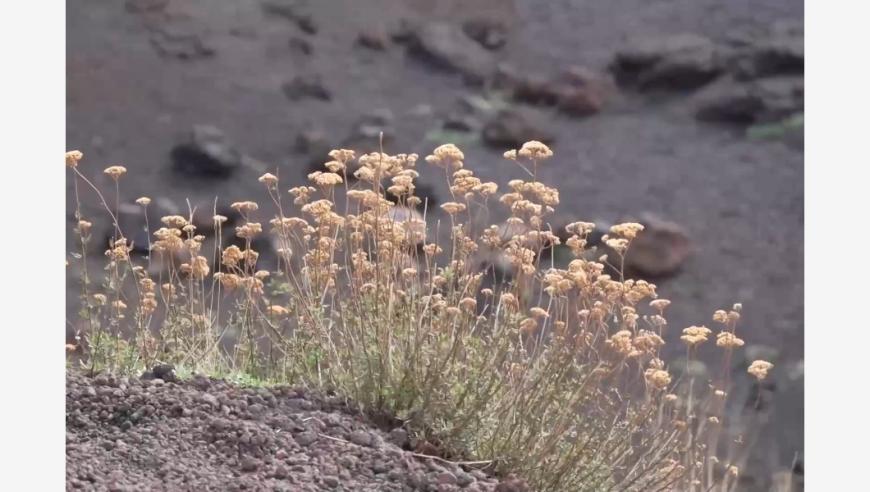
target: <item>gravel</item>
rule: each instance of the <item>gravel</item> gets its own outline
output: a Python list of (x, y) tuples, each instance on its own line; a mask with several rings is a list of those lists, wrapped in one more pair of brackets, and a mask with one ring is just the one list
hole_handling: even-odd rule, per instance
[(392, 443), (389, 432), (370, 425), (364, 417), (348, 409), (343, 403), (300, 388), (280, 387), (267, 389), (238, 387), (222, 381), (199, 377), (175, 384), (161, 379), (139, 380), (102, 375), (92, 378), (77, 374), (67, 375), (66, 423), (67, 490), (148, 491), (156, 490), (393, 491), (429, 490), (434, 491), (492, 491), (499, 481), (475, 470), (463, 470), (460, 466), (414, 455)]

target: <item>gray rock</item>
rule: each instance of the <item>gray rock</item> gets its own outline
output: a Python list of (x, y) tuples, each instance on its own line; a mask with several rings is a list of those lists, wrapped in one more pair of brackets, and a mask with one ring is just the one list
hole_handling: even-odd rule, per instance
[(309, 431), (298, 433), (295, 437), (296, 442), (301, 446), (306, 447), (310, 445), (318, 440), (318, 436), (315, 432)]
[(316, 74), (306, 74), (297, 76), (282, 85), (282, 90), (286, 97), (293, 101), (309, 98), (325, 101), (330, 101), (332, 98), (332, 91), (328, 89), (320, 76)]
[(437, 475), (436, 479), (438, 484), (449, 485), (453, 485), (457, 484), (457, 477), (452, 473), (448, 471), (443, 471)]
[(532, 76), (522, 76), (518, 74), (512, 74), (501, 83), (510, 88), (514, 100), (530, 104), (556, 106), (565, 113), (576, 116), (587, 116), (600, 112), (605, 101), (615, 90), (612, 80), (607, 76), (585, 67), (579, 66), (572, 66), (556, 77), (548, 79)]
[(474, 477), (468, 473), (460, 470), (455, 474), (457, 486), (458, 485), (461, 487), (465, 487), (474, 482)]
[(505, 24), (496, 20), (479, 18), (467, 21), (463, 24), (462, 28), (466, 35), (477, 42), (483, 47), (489, 50), (496, 50), (504, 46), (507, 40), (507, 35), (508, 29)]
[(691, 102), (696, 118), (703, 121), (708, 121), (741, 124), (751, 124), (777, 121), (803, 111), (803, 77), (775, 77), (741, 82), (732, 78), (723, 79), (703, 89), (693, 96)]
[(381, 26), (360, 32), (357, 38), (357, 44), (362, 47), (377, 51), (382, 51), (387, 48), (389, 37), (385, 30)]
[(264, 13), (268, 15), (285, 19), (295, 24), (303, 31), (308, 34), (316, 34), (318, 30), (317, 24), (309, 13), (306, 12), (306, 3), (295, 0), (268, 0), (261, 3), (261, 6)]
[(217, 398), (213, 395), (209, 393), (205, 393), (200, 396), (201, 401), (210, 405), (215, 408), (219, 408), (220, 404)]
[(327, 486), (333, 488), (338, 487), (339, 483), (340, 483), (338, 478), (334, 476), (324, 476), (322, 479), (323, 483)]
[(483, 142), (501, 151), (518, 148), (524, 143), (531, 140), (537, 140), (549, 144), (555, 140), (555, 136), (545, 128), (543, 119), (533, 112), (517, 108), (498, 112), (490, 120), (485, 123), (482, 133)]
[(723, 64), (718, 54), (716, 45), (708, 38), (694, 34), (685, 33), (659, 37), (637, 39), (616, 53), (610, 67), (620, 84), (635, 86), (641, 90), (663, 90), (682, 91), (695, 89), (713, 81), (723, 70)]
[(164, 11), (170, 0), (126, 0), (125, 4), (125, 8), (128, 12), (137, 13), (158, 13)]
[(496, 65), (495, 61), (487, 51), (477, 43), (466, 35), (460, 27), (446, 22), (433, 22), (424, 25), (411, 33), (411, 49), (413, 53), (441, 68), (461, 74), (470, 82), (481, 83), (495, 72)]
[(372, 437), (370, 433), (362, 430), (359, 430), (351, 432), (350, 437), (350, 441), (357, 445), (364, 446), (370, 446), (372, 442)]
[(686, 231), (677, 224), (663, 220), (650, 214), (644, 214), (640, 221), (645, 227), (632, 242), (625, 256), (625, 270), (627, 278), (635, 278), (654, 279), (666, 277), (676, 274), (680, 268), (693, 251), (692, 243)]
[(151, 31), (150, 41), (156, 52), (162, 57), (186, 60), (197, 60), (211, 57), (215, 55), (215, 49), (205, 41), (204, 36), (182, 25), (162, 24)]
[(300, 54), (305, 56), (309, 56), (314, 52), (313, 47), (309, 41), (297, 36), (293, 36), (288, 41), (288, 46), (291, 52)]
[(736, 48), (728, 58), (728, 69), (739, 79), (748, 79), (783, 75), (802, 76), (804, 72), (804, 36), (802, 24), (787, 21), (775, 23), (767, 33), (749, 40), (743, 46)]
[(409, 445), (409, 439), (408, 432), (404, 429), (400, 428), (396, 428), (390, 432), (388, 437), (388, 441), (397, 446), (401, 448), (407, 448)]
[(259, 460), (249, 456), (245, 456), (240, 459), (239, 468), (244, 472), (252, 472), (258, 469), (260, 464)]
[(171, 160), (175, 171), (188, 176), (200, 178), (227, 178), (242, 165), (244, 157), (240, 151), (233, 145), (222, 131), (213, 125), (194, 125), (186, 141), (174, 147), (171, 152)]

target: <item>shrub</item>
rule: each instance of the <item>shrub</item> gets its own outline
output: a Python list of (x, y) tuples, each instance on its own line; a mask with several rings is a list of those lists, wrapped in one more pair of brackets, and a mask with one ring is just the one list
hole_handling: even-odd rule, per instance
[[(397, 418), (421, 441), (454, 459), (474, 459), (496, 473), (518, 472), (537, 490), (591, 490), (728, 489), (736, 483), (737, 466), (717, 460), (728, 378), (711, 383), (703, 396), (691, 378), (678, 385), (662, 357), (669, 301), (657, 298), (655, 284), (623, 277), (623, 256), (643, 226), (633, 223), (616, 225), (603, 239), (611, 258), (586, 245), (595, 224), (574, 221), (561, 240), (549, 223), (559, 202), (559, 191), (536, 180), (538, 168), (553, 154), (545, 144), (529, 142), (504, 155), (529, 177), (510, 181), (508, 191), (498, 196), (496, 183), (483, 182), (464, 166), (464, 154), (450, 143), (439, 147), (424, 161), (443, 170), (451, 200), (440, 207), (445, 215), (445, 235), (415, 190), (417, 155), (373, 153), (360, 156), (346, 149), (332, 151), (324, 169), (309, 175), (310, 185), (291, 188), (292, 206), (272, 173), (260, 176), (273, 210), (267, 214), (253, 200), (231, 204), (241, 220), (234, 233), (240, 244), (224, 245), (224, 217), (214, 212), (211, 231), (199, 231), (193, 216), (163, 216), (145, 259), (137, 260), (117, 220), (123, 166), (106, 168), (115, 185), (115, 207), (78, 169), (81, 153), (67, 153), (79, 203), (79, 186), (88, 186), (97, 194), (114, 224), (103, 287), (95, 290), (86, 266), (91, 224), (76, 211), (81, 264), (84, 367), (90, 370), (138, 371), (158, 361), (213, 374), (239, 373), (262, 380), (300, 384), (338, 391), (364, 411)], [(740, 305), (727, 312), (718, 310), (713, 319), (723, 326), (716, 339), (727, 361), (743, 341), (735, 336)], [(262, 269), (252, 242), (269, 233), (279, 256), (272, 270)], [(689, 362), (712, 331), (702, 326), (683, 329)], [(500, 226), (481, 226), (495, 200), (507, 208), (510, 217)], [(560, 269), (546, 253), (564, 242), (574, 258)], [(768, 364), (760, 360), (749, 371), (760, 379), (767, 375)], [(144, 196), (136, 201), (146, 213), (151, 200)]]

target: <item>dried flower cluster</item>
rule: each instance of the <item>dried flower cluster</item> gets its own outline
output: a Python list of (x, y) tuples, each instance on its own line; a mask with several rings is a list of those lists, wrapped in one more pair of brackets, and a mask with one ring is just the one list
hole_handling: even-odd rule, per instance
[[(85, 333), (88, 364), (149, 364), (159, 359), (214, 371), (235, 369), (268, 380), (327, 386), (341, 391), (364, 410), (392, 413), (420, 436), (484, 460), (497, 459), (497, 471), (518, 471), (540, 490), (655, 490), (698, 480), (704, 467), (719, 466), (719, 477), (737, 472), (715, 463), (713, 450), (702, 448), (711, 436), (684, 438), (698, 432), (718, 432), (723, 427), (721, 407), (713, 407), (698, 427), (692, 390), (679, 383), (662, 357), (669, 300), (658, 298), (656, 284), (606, 273), (605, 259), (594, 260), (586, 242), (596, 225), (585, 221), (568, 224), (564, 241), (573, 258), (560, 265), (541, 262), (543, 251), (563, 244), (551, 225), (560, 191), (537, 180), (538, 165), (554, 156), (549, 146), (533, 140), (504, 155), (527, 173), (527, 179), (511, 179), (495, 205), (508, 215), (504, 224), (483, 226), (478, 221), (500, 189), (467, 169), (464, 153), (452, 143), (440, 146), (423, 160), (443, 173), (451, 199), (440, 206), (447, 227), (431, 229), (421, 214), (417, 187), (416, 154), (356, 153), (345, 148), (331, 151), (323, 169), (308, 175), (309, 185), (281, 188), (277, 171), (259, 176), (274, 208), (248, 200), (231, 203), (236, 227), (225, 227), (227, 216), (213, 215), (211, 231), (191, 214), (163, 216), (153, 235), (146, 267), (139, 265), (132, 243), (118, 229), (105, 253), (109, 265), (105, 292), (84, 291), (83, 310), (90, 324)], [(741, 306), (714, 313), (714, 321), (724, 325), (715, 342), (727, 354), (745, 344), (735, 333)], [(643, 227), (635, 222), (613, 225), (603, 241), (619, 254), (624, 254)], [(693, 350), (713, 334), (705, 326), (690, 326), (679, 337)], [(265, 265), (254, 245), (267, 236), (278, 254), (277, 265)], [(85, 248), (93, 224), (79, 216), (76, 230)], [(748, 372), (762, 380), (773, 365), (756, 360)], [(113, 165), (104, 171), (117, 185), (127, 169)], [(132, 343), (119, 334), (122, 321), (136, 328)], [(727, 398), (726, 387), (713, 386), (709, 395), (721, 403)], [(83, 156), (75, 151), (66, 154), (67, 166), (77, 167)], [(227, 333), (233, 333), (231, 349), (224, 351)], [(151, 198), (136, 199), (144, 212)], [(508, 273), (494, 282), (496, 267)]]

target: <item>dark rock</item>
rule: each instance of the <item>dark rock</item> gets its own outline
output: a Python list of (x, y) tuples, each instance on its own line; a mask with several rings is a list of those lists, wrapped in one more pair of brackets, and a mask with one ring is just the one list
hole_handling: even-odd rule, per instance
[(474, 477), (466, 472), (460, 470), (455, 474), (456, 480), (456, 484), (461, 487), (465, 487), (474, 482)]
[(452, 24), (441, 22), (431, 22), (412, 32), (411, 49), (413, 53), (439, 67), (454, 72), (462, 74), (469, 82), (481, 83), (494, 73), (496, 66), (495, 61), (487, 51), (464, 33), (462, 29)]
[(764, 109), (764, 104), (760, 97), (752, 91), (748, 85), (737, 83), (729, 78), (720, 81), (705, 88), (697, 94), (693, 102), (696, 107), (695, 112), (696, 118), (703, 121), (711, 121), (744, 124), (754, 123)]
[(556, 106), (565, 113), (577, 116), (586, 116), (599, 112), (602, 108), (605, 99), (615, 90), (609, 77), (597, 73), (585, 67), (572, 67), (555, 78), (547, 79), (535, 77), (524, 77), (516, 76), (507, 80), (502, 84), (511, 87), (513, 99), (530, 104)]
[(437, 475), (436, 480), (438, 484), (445, 485), (453, 485), (457, 484), (457, 480), (456, 476), (452, 473), (448, 471), (443, 471)]
[(162, 380), (166, 382), (171, 382), (176, 383), (179, 381), (174, 371), (174, 367), (169, 364), (159, 364), (154, 366), (151, 372), (154, 376), (154, 377)]
[(777, 121), (803, 111), (803, 79), (799, 77), (776, 77), (742, 82), (730, 78), (721, 80), (703, 89), (693, 96), (692, 103), (696, 116), (699, 120), (740, 124), (751, 124)]
[(249, 456), (245, 456), (240, 459), (239, 465), (242, 472), (254, 472), (259, 468), (260, 464), (259, 460)]
[(160, 56), (185, 60), (193, 60), (207, 58), (215, 55), (215, 49), (205, 42), (201, 34), (197, 33), (186, 27), (168, 24), (162, 24), (151, 31), (150, 42)]
[(295, 437), (296, 442), (301, 446), (306, 447), (317, 441), (318, 437), (316, 433), (311, 431), (306, 431), (298, 434)]
[(275, 478), (280, 480), (286, 478), (289, 474), (287, 467), (282, 464), (278, 464), (275, 468), (272, 475)]
[(384, 51), (387, 47), (389, 38), (386, 32), (383, 28), (374, 28), (360, 32), (357, 38), (357, 44), (362, 47), (378, 51)]
[(500, 22), (489, 19), (473, 19), (464, 23), (462, 27), (466, 35), (470, 38), (476, 41), (485, 48), (491, 50), (496, 50), (504, 46), (507, 40), (507, 26)]
[(394, 118), (392, 112), (386, 108), (368, 113), (355, 122), (349, 135), (341, 143), (341, 147), (356, 150), (358, 155), (365, 152), (379, 151), (381, 134), (383, 134), (383, 141), (384, 145), (389, 145), (394, 141), (396, 132), (392, 124)]
[(379, 474), (387, 472), (390, 470), (390, 465), (386, 461), (382, 460), (377, 460), (371, 465), (371, 469), (375, 474)]
[(404, 449), (408, 449), (410, 445), (408, 433), (405, 429), (400, 428), (396, 428), (390, 432), (388, 437), (388, 441), (399, 447)]
[(362, 430), (353, 431), (350, 435), (350, 441), (357, 445), (364, 446), (370, 446), (372, 442), (372, 437), (370, 433)]
[(325, 134), (318, 130), (305, 130), (297, 135), (294, 145), (294, 150), (303, 155), (305, 166), (306, 174), (316, 171), (325, 171), (324, 164), (331, 159), (328, 154), (336, 146), (329, 143)]
[(398, 43), (411, 43), (414, 38), (414, 31), (417, 30), (419, 26), (414, 22), (406, 18), (402, 18), (393, 26), (389, 30), (389, 37), (394, 41)]
[(658, 38), (645, 38), (636, 40), (632, 45), (617, 52), (610, 67), (620, 84), (635, 86), (641, 90), (659, 90), (682, 91), (695, 89), (712, 81), (724, 70), (715, 45), (710, 39), (694, 34), (677, 34)]
[(200, 374), (197, 374), (192, 377), (191, 384), (200, 391), (204, 391), (211, 387), (211, 382), (208, 377), (204, 376)]
[(327, 101), (332, 100), (332, 93), (325, 85), (320, 76), (315, 74), (310, 74), (306, 75), (299, 75), (282, 85), (282, 90), (286, 97), (294, 101), (306, 98), (312, 98)]
[(312, 16), (305, 11), (306, 6), (303, 2), (292, 0), (269, 0), (262, 2), (261, 6), (264, 13), (288, 20), (294, 23), (303, 31), (309, 34), (317, 34), (318, 27)]
[(323, 483), (327, 486), (333, 488), (338, 487), (339, 483), (340, 483), (338, 478), (334, 476), (324, 476), (322, 479)]
[(297, 26), (304, 32), (308, 34), (316, 34), (318, 31), (318, 25), (310, 15), (305, 15), (300, 17), (297, 21)]
[(211, 125), (194, 125), (187, 141), (175, 146), (170, 153), (174, 171), (188, 176), (200, 178), (227, 178), (242, 165), (243, 155), (232, 144), (221, 130)]
[(443, 125), (443, 129), (464, 132), (473, 132), (479, 130), (481, 125), (479, 121), (475, 118), (473, 116), (460, 114), (451, 114), (445, 118)]
[(126, 10), (133, 13), (156, 13), (164, 11), (170, 0), (126, 0), (125, 5)]
[(683, 228), (672, 222), (665, 221), (649, 214), (645, 214), (639, 222), (645, 227), (632, 242), (625, 256), (624, 264), (626, 277), (633, 278), (655, 279), (668, 277), (677, 273), (692, 251), (691, 241)]
[(530, 488), (526, 482), (519, 478), (514, 474), (509, 474), (508, 476), (499, 481), (495, 488), (495, 492), (530, 492)]
[(200, 400), (214, 408), (219, 408), (220, 404), (217, 398), (213, 395), (209, 393), (204, 393), (200, 396)]
[(555, 136), (543, 127), (544, 123), (534, 113), (516, 108), (514, 109), (500, 111), (485, 124), (482, 133), (483, 142), (490, 146), (500, 150), (504, 150), (520, 148), (523, 143), (532, 140), (537, 140), (550, 145), (555, 140)]
[(288, 46), (292, 52), (308, 56), (313, 53), (313, 47), (310, 42), (300, 37), (293, 36), (288, 41)]
[[(300, 132), (297, 136), (294, 143), (294, 150), (301, 153), (307, 154), (316, 153), (323, 154), (319, 157), (325, 159), (330, 149), (327, 140), (325, 133), (316, 129), (307, 129)], [(326, 152), (321, 151), (326, 148)]]
[(804, 34), (802, 25), (788, 22), (778, 22), (765, 35), (749, 40), (746, 45), (736, 49), (729, 59), (729, 70), (739, 79), (743, 80), (764, 77), (783, 75), (804, 75)]

